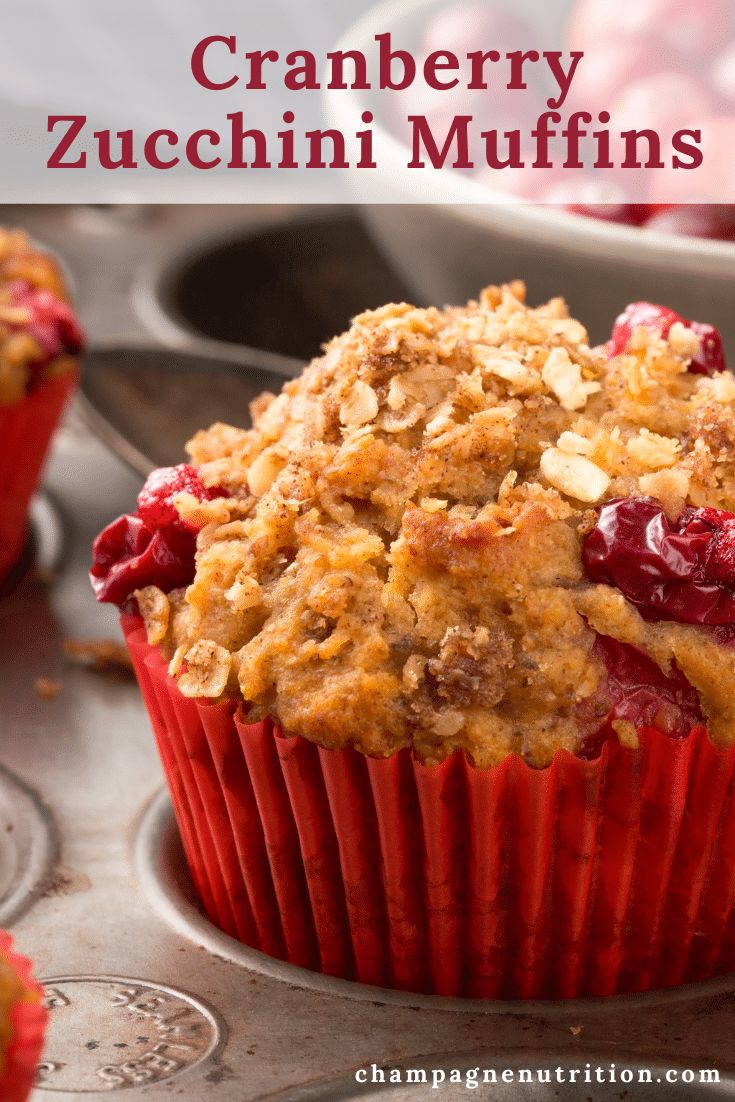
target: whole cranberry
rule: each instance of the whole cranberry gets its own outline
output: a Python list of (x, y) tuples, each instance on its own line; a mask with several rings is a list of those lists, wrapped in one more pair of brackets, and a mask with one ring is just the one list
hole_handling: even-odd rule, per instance
[(140, 518), (133, 515), (123, 515), (101, 532), (93, 544), (93, 563), (90, 573), (91, 583), (98, 601), (113, 603), (122, 608), (127, 606), (135, 590), (154, 584), (165, 592), (188, 584), (193, 580), (196, 543), (196, 532), (175, 525), (156, 531), (149, 529)]
[(613, 499), (600, 508), (597, 523), (585, 538), (582, 551), (583, 566), (590, 581), (615, 586), (639, 611), (644, 618), (651, 621), (668, 620), (684, 623), (714, 626), (735, 624), (735, 515), (721, 510), (686, 508), (674, 523), (668, 519), (659, 502), (647, 497)]
[(694, 331), (700, 338), (700, 350), (692, 357), (688, 369), (689, 373), (711, 375), (726, 368), (722, 340), (719, 331), (707, 323), (691, 322), (667, 307), (647, 302), (637, 302), (629, 305), (615, 321), (608, 346), (608, 352), (611, 357), (621, 354), (627, 350), (634, 328), (645, 327), (666, 338), (673, 324), (677, 322)]
[(582, 735), (579, 757), (589, 760), (598, 757), (606, 741), (618, 738), (612, 723), (617, 720), (626, 720), (638, 730), (645, 728), (656, 729), (674, 739), (686, 738), (694, 728), (704, 723), (698, 692), (675, 665), (667, 676), (651, 658), (637, 648), (605, 636), (598, 635), (592, 650), (593, 656), (604, 666), (607, 675), (593, 695), (577, 706), (576, 716)]
[(205, 487), (196, 468), (187, 464), (181, 464), (175, 467), (158, 468), (149, 475), (137, 498), (137, 513), (147, 526), (153, 529), (176, 523), (186, 525), (179, 516), (174, 504), (176, 497), (181, 493), (189, 493), (199, 501), (210, 500), (223, 495), (221, 488), (211, 489)]
[(93, 562), (90, 572), (91, 583), (98, 600), (128, 607), (135, 591), (153, 584), (165, 592), (188, 584), (194, 579), (197, 528), (180, 518), (173, 502), (179, 493), (188, 492), (201, 501), (223, 496), (227, 492), (220, 488), (205, 488), (195, 467), (183, 464), (176, 467), (158, 469), (149, 476), (139, 495), (137, 514), (120, 516), (102, 531), (93, 543)]
[(688, 368), (689, 373), (709, 375), (726, 370), (726, 365), (722, 340), (719, 330), (710, 324), (699, 322), (684, 322), (700, 337), (700, 350), (692, 359)]

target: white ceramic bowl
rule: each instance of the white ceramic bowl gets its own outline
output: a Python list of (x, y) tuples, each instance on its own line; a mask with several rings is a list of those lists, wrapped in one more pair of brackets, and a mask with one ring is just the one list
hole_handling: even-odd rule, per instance
[[(454, 172), (441, 172), (441, 202), (418, 206), (395, 205), (415, 203), (416, 184), (400, 172), (411, 155), (406, 147), (376, 122), (376, 145), (381, 151), (381, 162), (371, 185), (380, 202), (362, 207), (364, 216), (379, 244), (420, 300), (440, 304), (464, 301), (485, 284), (520, 277), (529, 285), (529, 298), (536, 303), (561, 293), (597, 341), (608, 336), (612, 320), (628, 302), (641, 298), (663, 303), (692, 319), (710, 322), (720, 327), (731, 356), (735, 360), (735, 244), (650, 232), (575, 215), (553, 206), (488, 202), (487, 188), (476, 180)], [(387, 0), (370, 9), (345, 35), (338, 48), (371, 50), (375, 34), (390, 30), (398, 40), (417, 40), (420, 27), (446, 0)], [(347, 91), (324, 97), (330, 123), (350, 133), (361, 128), (360, 115), (365, 106), (358, 93)], [(544, 15), (548, 28), (550, 9), (534, 0), (515, 0), (514, 7), (532, 19)], [(558, 0), (553, 16), (557, 34), (567, 0)]]

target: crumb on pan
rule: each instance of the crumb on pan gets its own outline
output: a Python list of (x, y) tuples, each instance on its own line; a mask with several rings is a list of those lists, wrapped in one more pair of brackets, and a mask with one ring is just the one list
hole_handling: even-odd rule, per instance
[(116, 676), (132, 676), (132, 663), (127, 649), (123, 644), (108, 640), (80, 640), (67, 638), (63, 642), (63, 651), (68, 660), (74, 664), (87, 667), (101, 673)]
[(44, 677), (39, 677), (35, 679), (34, 688), (37, 695), (44, 700), (50, 700), (55, 698), (62, 691), (63, 685), (63, 681), (51, 679)]

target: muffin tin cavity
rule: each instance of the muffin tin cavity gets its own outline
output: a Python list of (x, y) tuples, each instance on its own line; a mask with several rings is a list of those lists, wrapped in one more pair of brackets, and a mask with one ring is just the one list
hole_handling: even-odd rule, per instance
[[(671, 1015), (681, 1024), (688, 1020), (700, 1022), (704, 1006), (709, 1017), (709, 1027), (714, 1037), (728, 1019), (726, 1003), (732, 986), (732, 977), (633, 995), (614, 996), (601, 999), (508, 1002), (494, 999), (458, 998), (410, 993), (331, 977), (272, 958), (241, 943), (218, 929), (202, 913), (190, 879), (168, 791), (160, 791), (150, 802), (141, 816), (134, 842), (134, 870), (143, 894), (152, 911), (179, 935), (234, 965), (243, 981), (252, 972), (303, 990), (305, 994), (326, 994), (371, 1006), (458, 1014), (463, 1021), (468, 1016), (490, 1016), (498, 1020), (513, 1021), (517, 1015), (546, 1029), (557, 1026), (573, 1040), (577, 1035), (570, 1031), (584, 1010), (583, 1019), (604, 1031), (631, 1026), (631, 1010), (635, 1013), (633, 1033), (647, 1036), (648, 1021), (659, 1014)], [(313, 1098), (352, 1098), (351, 1092), (332, 1094), (328, 1092)], [(372, 1097), (368, 1084), (362, 1086), (361, 1096)], [(537, 1098), (537, 1094), (521, 1095), (517, 1097)], [(477, 1058), (466, 1066), (477, 1066)], [(527, 1066), (512, 1062), (505, 1066)], [(619, 1098), (619, 1090), (608, 1097)], [(304, 1102), (313, 1096), (304, 1093)]]
[(334, 215), (271, 226), (216, 242), (174, 261), (160, 277), (157, 288), (160, 308), (176, 323), (203, 336), (292, 356), (303, 362), (317, 354), (322, 343), (344, 329), (350, 317), (389, 301), (405, 301), (409, 294), (405, 284), (388, 265), (355, 215)]
[(37, 797), (25, 784), (0, 766), (0, 927), (8, 927), (27, 909), (42, 890), (55, 855), (56, 842), (50, 818)]
[(217, 928), (201, 913), (188, 873), (179, 834), (167, 792), (161, 792), (151, 801), (142, 818), (135, 841), (135, 870), (144, 895), (155, 911), (179, 934), (245, 970), (305, 989), (371, 1004), (379, 1003), (393, 1006), (486, 1014), (496, 1014), (510, 1005), (492, 1000), (443, 998), (381, 988), (324, 975), (270, 957), (237, 941)]
[[(82, 385), (83, 411), (92, 428), (133, 468), (144, 476), (155, 466), (174, 465), (182, 461), (184, 443), (201, 425), (234, 418), (239, 425), (248, 423), (248, 404), (265, 390), (278, 393), (284, 381), (284, 374), (263, 367), (238, 350), (219, 347), (213, 350), (209, 342), (196, 343), (187, 351), (161, 348), (112, 345), (91, 350), (86, 359), (87, 368)], [(168, 396), (165, 404), (157, 399), (164, 393)]]

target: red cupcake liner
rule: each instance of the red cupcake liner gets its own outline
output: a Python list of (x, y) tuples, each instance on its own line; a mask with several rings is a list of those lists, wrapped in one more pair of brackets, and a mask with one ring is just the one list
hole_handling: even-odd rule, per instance
[(52, 435), (70, 395), (78, 380), (78, 371), (72, 370), (46, 381), (26, 397), (13, 404), (0, 404), (0, 583), (20, 558), (27, 537), (29, 503), (38, 486)]
[(454, 996), (516, 999), (600, 996), (673, 985), (720, 974), (735, 969), (735, 749), (717, 750), (701, 726), (680, 742), (643, 729), (638, 751), (608, 741), (599, 760), (587, 762), (560, 750), (547, 769), (532, 769), (514, 754), (491, 769), (475, 769), (461, 752), (437, 766), (421, 766), (406, 749), (386, 759), (370, 759), (351, 749), (327, 751), (299, 737), (287, 737), (268, 722), (248, 724), (234, 702), (216, 703), (181, 696), (157, 648), (149, 647), (138, 617), (123, 617), (123, 628), (158, 744), (193, 881), (209, 918), (227, 933), (268, 954), (328, 974), (392, 988)]
[[(30, 961), (14, 953), (12, 937), (6, 932), (0, 930), (0, 959), (8, 963), (18, 976), (26, 992), (26, 998), (11, 1007), (11, 1039), (4, 1061), (0, 1061), (0, 1099), (4, 1102), (25, 1102), (33, 1087), (42, 1050), (48, 1014), (43, 1005), (43, 989), (32, 978)], [(37, 1001), (28, 1001), (33, 995), (37, 995)]]

